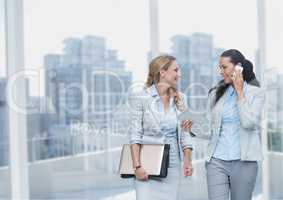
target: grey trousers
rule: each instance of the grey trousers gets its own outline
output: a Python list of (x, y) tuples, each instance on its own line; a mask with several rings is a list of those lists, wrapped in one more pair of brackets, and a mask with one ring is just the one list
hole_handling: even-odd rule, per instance
[(229, 196), (231, 200), (252, 200), (252, 193), (255, 185), (257, 174), (258, 169), (258, 165), (256, 161), (243, 161), (239, 160), (231, 161), (226, 161), (214, 158), (209, 161), (211, 162), (206, 162), (207, 176), (208, 195), (210, 200), (229, 200)]

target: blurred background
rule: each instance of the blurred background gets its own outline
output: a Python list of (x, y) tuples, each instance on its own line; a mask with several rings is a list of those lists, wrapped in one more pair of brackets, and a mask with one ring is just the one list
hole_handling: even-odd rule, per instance
[[(179, 84), (180, 90), (188, 95), (188, 102), (194, 121), (203, 120), (206, 113), (207, 91), (221, 79), (217, 72), (219, 55), (226, 49), (236, 48), (254, 63), (256, 74), (267, 94), (262, 131), (262, 142), (265, 159), (261, 165), (253, 196), (253, 200), (283, 200), (283, 56), (282, 52), (283, 40), (283, 1), (277, 0), (142, 0), (0, 0), (0, 165), (0, 199), (22, 198), (39, 199), (61, 199), (134, 200), (135, 196), (132, 179), (120, 179), (118, 172), (119, 159), (122, 145), (128, 142), (127, 127), (129, 123), (128, 113), (130, 108), (127, 102), (129, 92), (141, 89), (146, 79), (149, 61), (160, 53), (168, 53), (175, 56), (181, 68), (182, 78)], [(193, 160), (195, 172), (192, 177), (182, 179), (180, 195), (182, 200), (208, 200), (207, 195), (204, 162), (207, 142), (194, 138)]]

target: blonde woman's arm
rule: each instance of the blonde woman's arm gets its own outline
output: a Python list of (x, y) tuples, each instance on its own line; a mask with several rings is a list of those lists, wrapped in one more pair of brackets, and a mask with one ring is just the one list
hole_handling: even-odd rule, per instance
[(129, 121), (130, 125), (128, 131), (130, 139), (131, 149), (132, 161), (135, 172), (136, 178), (140, 180), (144, 180), (144, 181), (148, 180), (148, 175), (147, 173), (142, 166), (140, 162), (140, 148), (142, 141), (143, 129), (142, 125), (143, 121), (143, 108), (142, 95), (139, 93), (134, 93), (130, 95), (128, 103), (129, 109), (130, 120)]
[[(195, 113), (188, 108), (186, 96), (184, 96), (184, 101), (186, 109), (186, 112), (190, 113), (194, 116), (194, 120), (189, 118), (185, 120), (182, 121), (183, 132), (192, 137), (197, 137), (197, 138), (209, 140), (211, 136), (211, 130), (212, 132), (211, 125), (211, 111), (213, 94), (210, 93), (208, 98), (207, 101), (207, 106), (205, 111), (205, 115), (201, 114), (197, 113)], [(197, 116), (199, 116), (201, 115), (201, 118), (197, 119)], [(184, 126), (187, 125), (186, 127)]]

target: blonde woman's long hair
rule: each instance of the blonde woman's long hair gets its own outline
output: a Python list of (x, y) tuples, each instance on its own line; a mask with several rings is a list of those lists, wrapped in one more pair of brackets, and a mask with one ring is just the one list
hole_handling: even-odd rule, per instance
[[(160, 73), (161, 69), (168, 70), (168, 69), (176, 59), (175, 57), (167, 54), (163, 55), (161, 55), (155, 58), (151, 61), (149, 65), (149, 69), (146, 83), (146, 87), (150, 87), (154, 84), (158, 84), (160, 80)], [(182, 99), (179, 91), (174, 87), (170, 87), (168, 92), (169, 94), (174, 96), (174, 102), (178, 110), (182, 112), (186, 110), (186, 105), (185, 107), (184, 99)]]

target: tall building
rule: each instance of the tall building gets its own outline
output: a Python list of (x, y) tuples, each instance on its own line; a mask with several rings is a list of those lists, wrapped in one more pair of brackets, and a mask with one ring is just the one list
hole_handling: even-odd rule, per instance
[(269, 149), (273, 151), (276, 151), (283, 152), (283, 100), (282, 102), (283, 96), (283, 72), (280, 72), (278, 68), (274, 68), (266, 70), (266, 78), (265, 76), (266, 82), (267, 92), (266, 96), (267, 102), (267, 113), (268, 127), (267, 125), (268, 135)]
[(260, 64), (260, 57), (258, 48), (255, 52), (255, 64), (254, 68), (255, 66), (254, 72), (255, 70), (255, 74), (258, 80), (261, 81), (261, 77), (263, 73), (261, 72), (263, 72), (262, 67)]
[[(125, 69), (125, 61), (119, 59), (117, 50), (109, 49), (106, 46), (106, 41), (104, 37), (91, 36), (87, 36), (81, 39), (77, 38), (69, 38), (64, 40), (64, 47), (63, 54), (49, 54), (45, 56), (44, 64), (46, 70), (45, 75), (46, 97), (48, 101), (51, 101), (55, 109), (56, 113), (50, 123), (54, 125), (52, 132), (52, 138), (59, 128), (57, 127), (68, 126), (74, 123), (92, 123), (98, 129), (103, 129), (110, 126), (110, 121), (113, 120), (113, 115), (120, 116), (116, 113), (124, 103), (124, 96), (132, 81), (132, 73)], [(62, 132), (60, 127), (60, 133)], [(64, 135), (68, 135), (66, 132)]]
[(180, 84), (181, 90), (187, 94), (188, 98), (188, 105), (196, 111), (202, 110), (203, 111), (206, 107), (206, 103), (205, 96), (207, 96), (208, 90), (212, 87), (212, 83), (214, 83), (215, 76), (214, 74), (215, 68), (214, 64), (215, 60), (215, 50), (213, 47), (213, 39), (212, 35), (207, 34), (203, 33), (195, 33), (190, 36), (181, 35), (177, 35), (171, 38), (172, 44), (171, 52), (176, 58), (181, 67), (182, 77)]
[(48, 151), (48, 134), (50, 127), (50, 122), (54, 116), (54, 109), (51, 104), (47, 102), (45, 97), (31, 96), (28, 95), (27, 100), (27, 107), (33, 112), (28, 113), (27, 116), (28, 149), (29, 155), (29, 161), (33, 161), (46, 159), (49, 158)]
[(0, 81), (0, 92), (1, 90), (0, 97), (0, 141), (0, 166), (8, 165), (9, 161), (9, 151), (8, 124), (8, 107), (6, 99), (6, 89), (7, 79), (5, 78), (1, 78)]
[[(27, 119), (27, 129), (28, 149), (29, 153), (28, 155), (29, 161), (39, 160), (42, 159), (47, 158), (47, 153), (43, 151), (46, 147), (45, 141), (40, 139), (46, 137), (47, 131), (49, 127), (49, 117), (51, 109), (48, 109), (43, 97), (31, 97), (27, 88), (26, 92), (25, 97), (22, 97), (27, 99), (27, 106), (28, 114), (26, 115)], [(6, 92), (7, 78), (0, 78), (0, 92), (1, 90), (0, 99), (0, 157), (0, 166), (8, 165), (9, 159), (9, 140), (8, 133), (9, 129), (8, 116), (8, 105), (6, 97)], [(29, 83), (28, 79), (25, 79), (25, 84), (29, 89)]]
[(226, 49), (219, 48), (215, 48), (213, 49), (212, 64), (212, 75), (211, 73), (212, 79), (212, 86), (215, 86), (223, 77), (220, 75), (219, 70), (219, 60), (220, 56), (225, 50)]
[(106, 46), (106, 42), (105, 38), (101, 37), (93, 36), (85, 36), (81, 41), (81, 48), (82, 64), (91, 67), (103, 67), (105, 66), (106, 56), (106, 51), (107, 53)]

